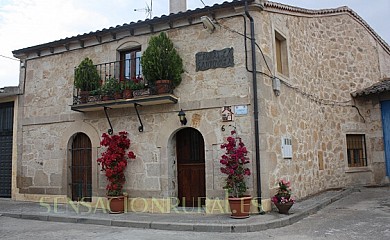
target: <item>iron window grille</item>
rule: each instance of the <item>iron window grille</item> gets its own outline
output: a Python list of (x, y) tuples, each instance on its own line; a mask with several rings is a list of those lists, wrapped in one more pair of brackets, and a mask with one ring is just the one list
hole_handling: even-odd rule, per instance
[(348, 134), (346, 135), (347, 141), (347, 151), (348, 163), (348, 167), (362, 167), (367, 166), (367, 161), (366, 144), (365, 135), (363, 134)]

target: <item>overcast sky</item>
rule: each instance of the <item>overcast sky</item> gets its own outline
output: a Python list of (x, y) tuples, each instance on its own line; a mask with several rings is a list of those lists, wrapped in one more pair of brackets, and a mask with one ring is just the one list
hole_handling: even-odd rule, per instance
[[(146, 16), (144, 9), (147, 2), (150, 6), (150, 0), (36, 0), (0, 0), (0, 87), (18, 85), (19, 62), (13, 59), (12, 52), (14, 50), (49, 42), (85, 33), (140, 20), (144, 20)], [(390, 0), (377, 0), (373, 1), (365, 0), (276, 0), (274, 1), (304, 8), (314, 9), (331, 8), (342, 6), (348, 6), (360, 15), (386, 42), (390, 44), (390, 36), (388, 15), (390, 11)], [(168, 0), (153, 0), (153, 18), (169, 13)], [(187, 9), (193, 9), (203, 7), (201, 0), (187, 0)], [(210, 6), (216, 3), (222, 3), (224, 0), (202, 0), (206, 5)]]

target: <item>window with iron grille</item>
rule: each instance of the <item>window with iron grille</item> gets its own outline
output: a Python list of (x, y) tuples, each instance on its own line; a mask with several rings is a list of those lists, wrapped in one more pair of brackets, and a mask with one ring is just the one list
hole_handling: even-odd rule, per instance
[(362, 167), (367, 166), (366, 147), (365, 135), (363, 134), (348, 134), (346, 135), (347, 141), (347, 148), (348, 166), (351, 167)]
[(121, 80), (125, 80), (125, 79), (129, 80), (134, 79), (141, 76), (142, 74), (142, 70), (140, 62), (141, 56), (141, 48), (136, 48), (138, 49), (134, 49), (126, 51), (121, 52), (120, 61), (121, 59)]

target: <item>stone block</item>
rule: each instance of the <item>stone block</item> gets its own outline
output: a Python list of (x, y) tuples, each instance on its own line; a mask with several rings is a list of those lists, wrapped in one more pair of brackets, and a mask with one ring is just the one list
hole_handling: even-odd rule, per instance
[(58, 186), (58, 187), (62, 186), (62, 180), (63, 182), (62, 175), (60, 174), (51, 174), (50, 177), (50, 186)]
[(45, 161), (44, 161), (43, 165), (43, 169), (45, 173), (49, 174), (54, 173), (60, 173), (58, 172), (62, 169), (58, 166), (60, 165), (58, 160), (47, 160)]
[(22, 177), (18, 177), (18, 187), (21, 188), (26, 188), (32, 186), (32, 178), (30, 177), (24, 177), (20, 176)]
[(151, 222), (150, 224), (150, 228), (153, 229), (163, 230), (180, 231), (193, 231), (194, 229), (193, 224), (191, 223), (179, 223), (161, 222)]
[(146, 167), (146, 172), (148, 177), (159, 177), (160, 175), (160, 164), (158, 163), (154, 163), (148, 164), (147, 162)]
[(38, 187), (36, 186), (48, 186), (49, 184), (48, 177), (46, 173), (45, 174), (43, 170), (37, 170), (35, 173), (34, 180), (33, 178), (34, 186)]
[(46, 188), (46, 194), (51, 195), (58, 195), (65, 194), (62, 190), (61, 192), (61, 188)]
[(29, 188), (28, 188), (27, 192), (30, 194), (45, 194), (45, 188), (35, 187), (31, 187)]

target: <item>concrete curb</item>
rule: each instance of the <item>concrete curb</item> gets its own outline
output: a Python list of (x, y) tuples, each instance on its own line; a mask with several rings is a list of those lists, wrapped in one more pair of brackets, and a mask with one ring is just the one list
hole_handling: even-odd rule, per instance
[(45, 215), (41, 214), (27, 213), (0, 213), (0, 216), (32, 220), (47, 221), (67, 223), (73, 223), (88, 224), (121, 227), (138, 228), (162, 230), (181, 231), (210, 232), (236, 232), (234, 233), (254, 232), (283, 227), (290, 225), (299, 221), (306, 217), (315, 213), (326, 206), (350, 194), (355, 191), (355, 189), (349, 188), (331, 197), (316, 201), (314, 204), (305, 207), (305, 208), (294, 213), (278, 219), (260, 223), (241, 223), (237, 224), (227, 223), (214, 224), (198, 223), (173, 222), (165, 221), (145, 221), (125, 220), (101, 218), (62, 216)]

